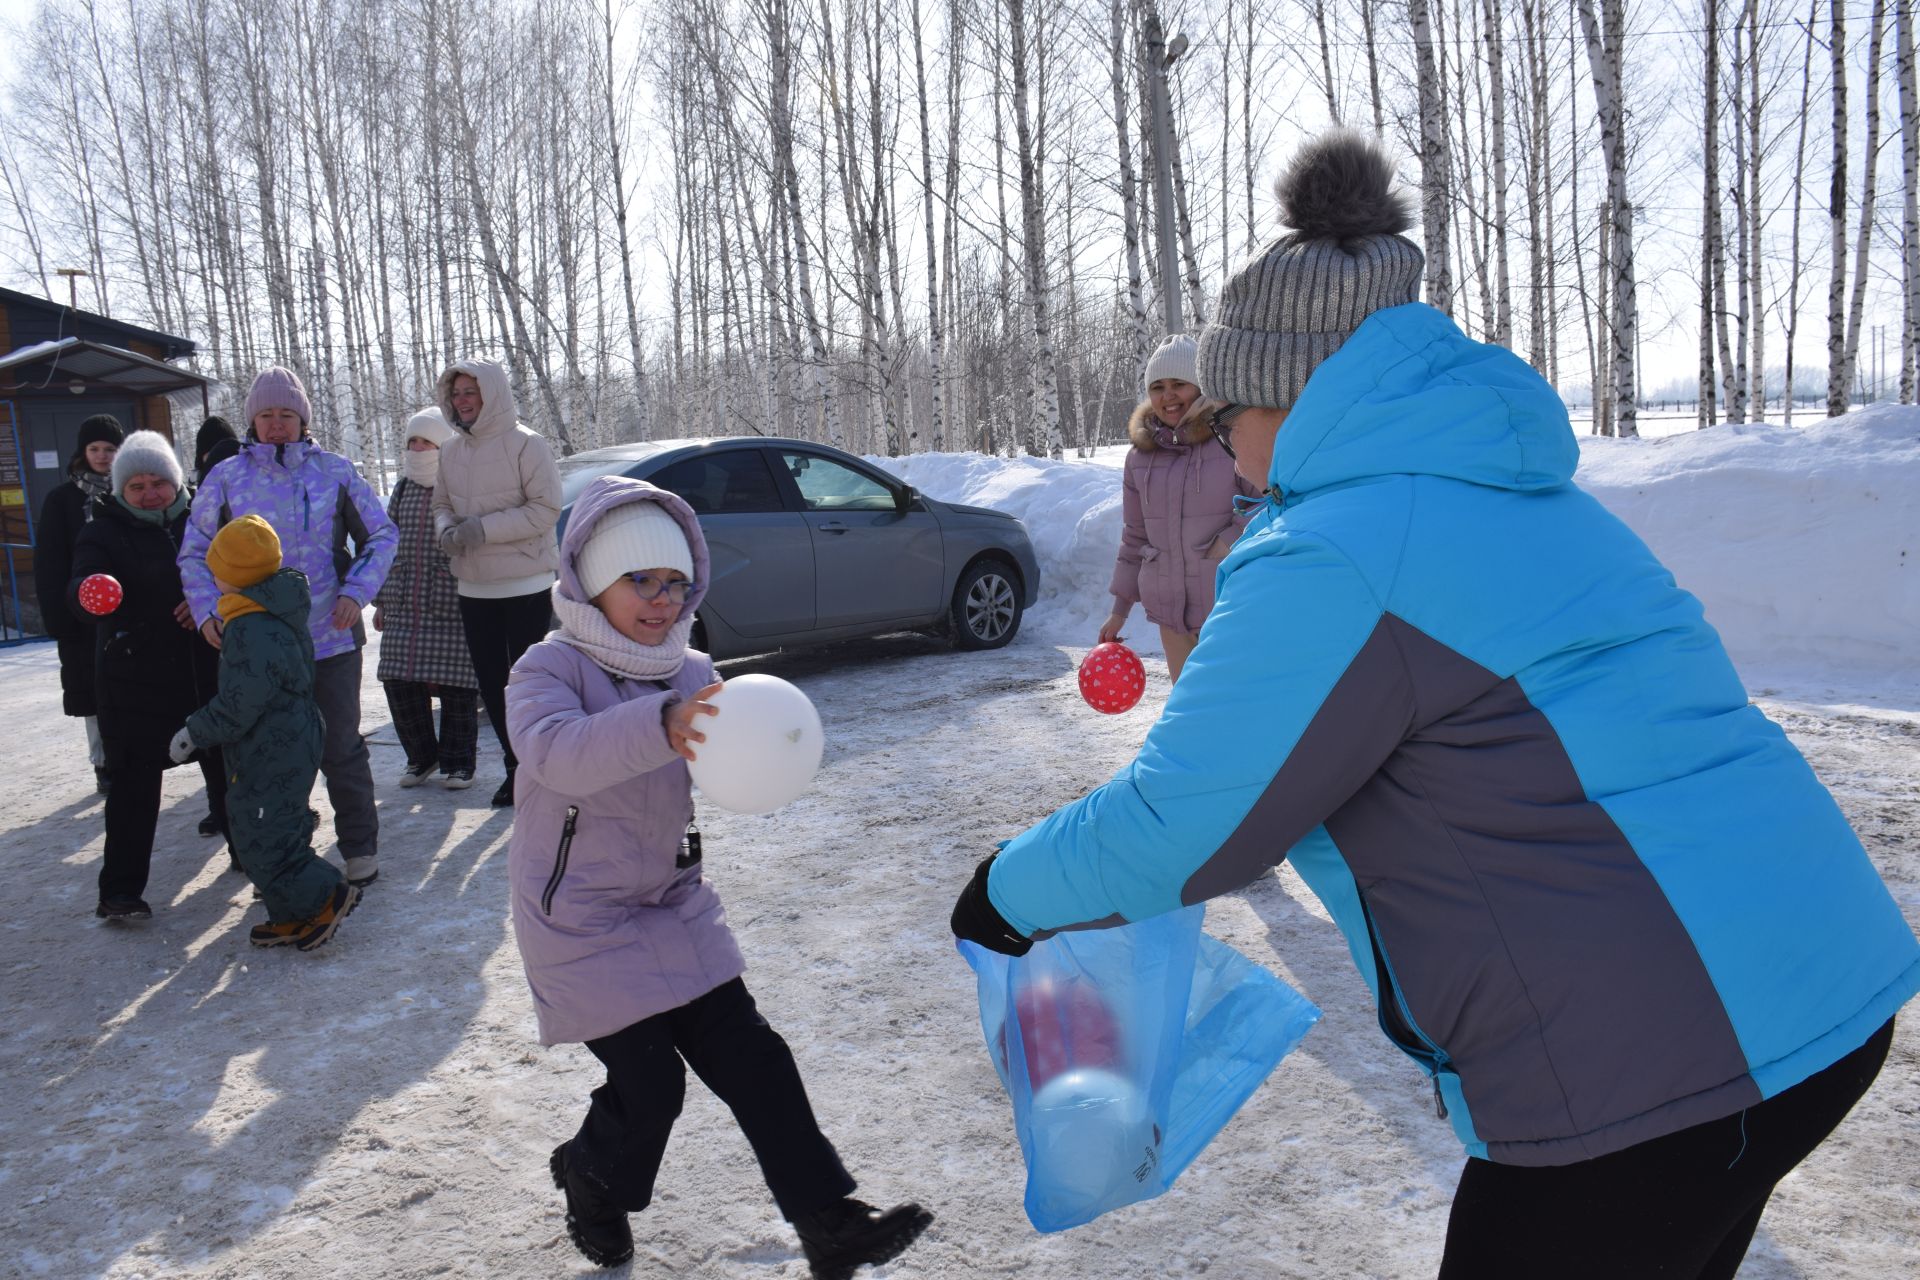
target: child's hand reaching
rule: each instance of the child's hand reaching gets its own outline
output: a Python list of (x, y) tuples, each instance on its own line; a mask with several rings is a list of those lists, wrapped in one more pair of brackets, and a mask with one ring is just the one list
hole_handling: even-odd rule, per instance
[(705, 742), (705, 735), (692, 727), (696, 715), (718, 715), (719, 709), (707, 700), (722, 689), (722, 682), (716, 681), (699, 690), (689, 698), (669, 706), (663, 713), (663, 722), (670, 747), (679, 755), (688, 760), (696, 759), (692, 744)]

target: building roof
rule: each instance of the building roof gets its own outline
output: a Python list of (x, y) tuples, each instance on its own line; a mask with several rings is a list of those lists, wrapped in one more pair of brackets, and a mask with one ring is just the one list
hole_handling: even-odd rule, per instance
[[(169, 360), (190, 357), (196, 353), (196, 344), (189, 339), (77, 309), (42, 297), (0, 287), (0, 307), (15, 312), (25, 310), (58, 317), (56, 324), (63, 324), (68, 331), (85, 330), (83, 336), (124, 346), (136, 342), (153, 345)], [(18, 334), (24, 327), (17, 319), (11, 328)]]
[(71, 337), (54, 342), (44, 342), (0, 355), (0, 393), (49, 394), (109, 388), (140, 396), (162, 395), (179, 390), (207, 386), (210, 379), (174, 365), (102, 343)]

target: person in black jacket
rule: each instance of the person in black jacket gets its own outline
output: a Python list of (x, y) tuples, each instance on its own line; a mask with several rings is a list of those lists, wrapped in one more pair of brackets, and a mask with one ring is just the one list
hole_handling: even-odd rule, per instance
[[(152, 913), (142, 896), (147, 882), (170, 740), (186, 717), (214, 694), (218, 656), (196, 630), (185, 600), (176, 561), (190, 503), (180, 467), (166, 438), (144, 430), (128, 437), (112, 464), (112, 497), (98, 504), (75, 547), (67, 595), (71, 618), (92, 623), (96, 641), (95, 685), (100, 727), (114, 784), (107, 796), (105, 850), (95, 915), (108, 919), (145, 919)], [(96, 618), (80, 606), (81, 584), (94, 574), (112, 575), (124, 592), (118, 607)], [(202, 755), (211, 811), (225, 821), (226, 774), (217, 750)]]
[(78, 442), (68, 465), (68, 479), (48, 492), (36, 526), (34, 565), (36, 592), (45, 632), (57, 642), (64, 714), (84, 719), (98, 791), (106, 793), (109, 783), (106, 759), (97, 722), (93, 682), (94, 652), (91, 618), (84, 623), (75, 620), (66, 602), (74, 549), (81, 530), (93, 515), (92, 501), (110, 496), (109, 470), (125, 435), (119, 421), (108, 415), (94, 415), (81, 424)]
[(236, 432), (225, 419), (216, 415), (207, 417), (196, 434), (195, 447), (195, 468), (194, 485), (196, 489), (205, 484), (208, 473), (220, 462), (239, 453), (239, 442)]

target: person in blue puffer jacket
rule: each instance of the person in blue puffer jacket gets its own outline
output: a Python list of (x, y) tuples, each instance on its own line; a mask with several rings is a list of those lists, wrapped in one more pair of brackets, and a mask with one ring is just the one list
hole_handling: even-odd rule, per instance
[(1329, 909), (1377, 1000), (1382, 1031), (1432, 1077), (1436, 1104), (1466, 1146), (1440, 1276), (1733, 1277), (1774, 1185), (1835, 1127), (1881, 1068), (1896, 1012), (1920, 987), (1920, 945), (1837, 806), (1790, 741), (1750, 700), (1702, 609), (1633, 533), (1571, 482), (1579, 451), (1553, 388), (1510, 351), (1470, 341), (1443, 313), (1415, 301), (1423, 263), (1387, 161), (1369, 140), (1338, 132), (1309, 144), (1279, 182), (1285, 234), (1233, 275), (1199, 343), (1199, 377), (1219, 434), (1266, 497), (1219, 571), (1217, 600), (1185, 673), (1135, 759), (1109, 782), (1018, 836), (982, 865), (954, 908), (954, 933), (1014, 955), (1055, 931), (1135, 921), (1240, 888), (1286, 857)]

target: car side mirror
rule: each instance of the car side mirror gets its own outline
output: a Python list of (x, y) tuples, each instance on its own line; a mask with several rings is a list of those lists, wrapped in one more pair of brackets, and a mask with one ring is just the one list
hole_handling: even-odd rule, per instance
[(897, 512), (904, 513), (911, 510), (913, 502), (919, 496), (916, 490), (910, 485), (906, 485), (895, 491), (895, 506)]

